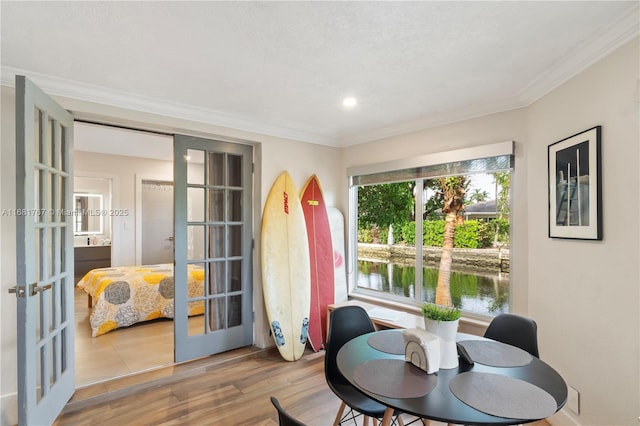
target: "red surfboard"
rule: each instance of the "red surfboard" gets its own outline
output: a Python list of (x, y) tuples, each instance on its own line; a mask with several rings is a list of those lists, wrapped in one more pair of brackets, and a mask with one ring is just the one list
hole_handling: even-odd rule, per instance
[(309, 246), (311, 277), (311, 300), (309, 324), (309, 341), (314, 352), (324, 348), (327, 332), (327, 305), (334, 303), (334, 264), (331, 231), (327, 211), (320, 184), (316, 175), (312, 175), (301, 190), (301, 202), (306, 224)]

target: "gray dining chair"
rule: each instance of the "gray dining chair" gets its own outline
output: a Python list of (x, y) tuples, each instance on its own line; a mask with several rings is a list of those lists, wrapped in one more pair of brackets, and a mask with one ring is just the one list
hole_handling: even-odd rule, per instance
[(537, 324), (533, 319), (514, 314), (504, 313), (496, 316), (489, 325), (483, 337), (485, 337), (523, 349), (539, 359), (539, 354), (537, 338)]
[(285, 410), (280, 404), (277, 398), (271, 395), (270, 399), (273, 405), (276, 409), (278, 413), (279, 422), (279, 426), (306, 426), (305, 424), (296, 419)]
[[(375, 426), (377, 420), (383, 417), (386, 407), (370, 398), (350, 384), (340, 372), (337, 365), (337, 354), (341, 347), (350, 340), (361, 335), (375, 331), (374, 326), (366, 311), (361, 306), (352, 305), (337, 308), (330, 313), (330, 318), (325, 357), (325, 375), (328, 386), (341, 401), (340, 407), (333, 424), (335, 426), (352, 419), (355, 424), (355, 418), (360, 414), (364, 416), (363, 423), (368, 425), (368, 419), (372, 418)], [(404, 425), (402, 419), (395, 412), (394, 419), (394, 424)], [(346, 407), (351, 409), (344, 415)]]

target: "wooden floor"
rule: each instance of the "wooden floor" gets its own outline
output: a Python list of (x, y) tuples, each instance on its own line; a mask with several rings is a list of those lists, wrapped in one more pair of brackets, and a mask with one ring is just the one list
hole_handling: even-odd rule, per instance
[[(327, 386), (324, 375), (324, 353), (307, 352), (301, 360), (294, 362), (284, 361), (274, 349), (243, 348), (192, 362), (157, 370), (143, 374), (83, 388), (77, 391), (65, 410), (53, 425), (57, 426), (150, 425), (277, 425), (277, 415), (268, 398), (275, 395), (291, 414), (310, 426), (331, 425), (340, 402)], [(547, 421), (532, 423), (537, 426), (548, 426)], [(437, 421), (431, 425), (441, 425)]]
[[(287, 410), (309, 426), (331, 425), (340, 404), (339, 400), (327, 386), (324, 376), (324, 353), (307, 352), (301, 361), (285, 362), (275, 349), (243, 348), (177, 365), (173, 365), (173, 325), (171, 321), (157, 321), (114, 331), (95, 338), (91, 337), (86, 295), (78, 291), (76, 298), (76, 392), (64, 411), (55, 422), (54, 426), (169, 425), (277, 425), (277, 415), (268, 397), (276, 396)], [(532, 423), (536, 426), (548, 426), (547, 422)], [(430, 425), (443, 425), (432, 421)]]
[(75, 348), (76, 386), (79, 387), (152, 369), (173, 364), (173, 320), (161, 319), (125, 328), (115, 330), (97, 337), (92, 337), (89, 319), (91, 311), (87, 306), (87, 295), (82, 290), (76, 289), (75, 294)]

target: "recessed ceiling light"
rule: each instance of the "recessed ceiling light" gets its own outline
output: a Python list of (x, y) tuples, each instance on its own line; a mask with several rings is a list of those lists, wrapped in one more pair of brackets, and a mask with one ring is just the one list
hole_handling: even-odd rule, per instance
[(343, 106), (346, 108), (352, 108), (356, 106), (357, 104), (357, 99), (354, 97), (347, 97), (343, 99)]

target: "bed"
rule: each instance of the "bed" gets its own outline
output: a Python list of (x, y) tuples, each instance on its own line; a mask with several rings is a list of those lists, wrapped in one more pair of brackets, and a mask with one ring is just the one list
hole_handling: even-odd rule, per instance
[[(159, 318), (174, 318), (174, 289), (173, 264), (159, 264), (157, 265), (127, 266), (94, 269), (90, 271), (77, 283), (77, 287), (85, 291), (93, 302), (93, 308), (90, 318), (93, 337), (97, 337), (115, 329)], [(204, 291), (204, 268), (194, 265), (188, 265), (188, 298), (202, 296)], [(204, 303), (200, 301), (188, 303), (189, 316), (199, 315), (204, 313)]]

